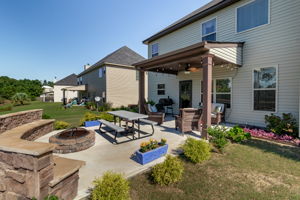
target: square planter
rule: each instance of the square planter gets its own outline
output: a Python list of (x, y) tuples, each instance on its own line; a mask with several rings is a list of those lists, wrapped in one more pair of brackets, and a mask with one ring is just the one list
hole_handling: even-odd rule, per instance
[(162, 146), (150, 151), (143, 153), (142, 153), (139, 151), (136, 152), (136, 156), (137, 162), (143, 165), (148, 163), (161, 157), (167, 153), (168, 148), (168, 144), (167, 144), (163, 146)]
[(85, 127), (89, 127), (98, 126), (100, 125), (100, 122), (95, 120), (96, 121), (85, 121), (84, 123)]

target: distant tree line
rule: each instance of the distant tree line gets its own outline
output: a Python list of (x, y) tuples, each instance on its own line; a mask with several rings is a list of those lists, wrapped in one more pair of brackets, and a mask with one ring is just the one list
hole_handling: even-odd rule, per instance
[(0, 97), (7, 99), (11, 99), (16, 93), (25, 93), (33, 100), (37, 97), (41, 95), (43, 91), (42, 85), (43, 85), (41, 81), (39, 80), (33, 80), (25, 79), (19, 80), (7, 77), (8, 76), (0, 76)]

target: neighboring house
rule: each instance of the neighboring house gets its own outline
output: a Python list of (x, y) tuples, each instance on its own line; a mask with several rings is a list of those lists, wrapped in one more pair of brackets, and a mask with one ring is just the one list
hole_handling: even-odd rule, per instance
[(54, 102), (63, 102), (64, 94), (67, 102), (72, 99), (78, 97), (78, 91), (70, 91), (66, 89), (71, 88), (74, 86), (77, 86), (77, 76), (76, 74), (72, 74), (54, 83)]
[[(226, 121), (229, 122), (261, 126), (265, 126), (264, 116), (273, 113), (277, 115), (284, 113), (292, 113), (299, 121), (299, 102), (300, 88), (299, 84), (300, 70), (300, 0), (215, 0), (181, 19), (142, 42), (148, 46), (149, 60), (134, 64), (137, 68), (152, 72), (148, 73), (149, 82), (148, 97), (156, 102), (161, 98), (171, 97), (175, 102), (174, 108), (178, 113), (179, 107), (198, 107), (203, 100), (202, 94), (203, 88), (203, 77), (212, 78), (211, 101), (226, 104)], [(204, 70), (203, 65), (212, 65), (212, 76), (209, 75), (210, 71)], [(208, 61), (213, 63), (204, 63)]]
[(80, 92), (80, 99), (84, 97), (94, 101), (94, 98), (97, 96), (101, 97), (104, 102), (111, 102), (113, 107), (116, 107), (132, 105), (138, 105), (138, 83), (139, 75), (135, 69), (131, 64), (141, 61), (145, 59), (140, 55), (129, 48), (125, 46), (108, 55), (90, 67), (86, 65), (84, 71), (78, 75), (78, 85), (85, 85), (88, 90), (84, 92)]
[(44, 102), (53, 102), (54, 100), (54, 91), (53, 87), (48, 86), (44, 85), (43, 87), (42, 85), (43, 90), (43, 94), (41, 95), (40, 96), (41, 100)]

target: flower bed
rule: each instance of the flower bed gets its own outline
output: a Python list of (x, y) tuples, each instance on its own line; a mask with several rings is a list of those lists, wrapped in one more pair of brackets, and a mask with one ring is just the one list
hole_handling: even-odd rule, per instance
[(144, 142), (140, 145), (140, 149), (136, 152), (136, 158), (137, 162), (143, 165), (148, 163), (154, 160), (159, 158), (167, 153), (168, 147), (168, 146), (165, 139), (161, 139), (161, 142), (159, 142), (151, 138), (149, 142)]
[(300, 146), (300, 139), (292, 137), (293, 136), (285, 135), (278, 135), (274, 133), (270, 132), (267, 132), (261, 129), (254, 129), (244, 128), (244, 131), (250, 133), (252, 137), (260, 138), (270, 140), (281, 143), (288, 144), (296, 146)]

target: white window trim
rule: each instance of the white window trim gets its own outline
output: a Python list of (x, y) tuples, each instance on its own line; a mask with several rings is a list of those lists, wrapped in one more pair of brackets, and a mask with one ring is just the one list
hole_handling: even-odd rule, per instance
[(157, 43), (157, 57), (159, 54), (159, 43), (156, 42), (156, 43), (151, 44), (151, 53), (150, 51), (151, 55), (151, 59), (153, 56), (153, 45), (156, 45)]
[[(213, 103), (216, 103), (216, 95), (219, 94), (229, 94), (231, 95), (230, 102), (230, 106), (231, 104), (230, 108), (225, 108), (228, 109), (232, 109), (233, 104), (233, 100), (232, 96), (233, 92), (233, 88), (232, 77), (217, 77), (219, 78), (214, 78), (212, 79), (213, 83), (213, 90), (212, 94), (213, 96), (213, 100), (212, 98)], [(224, 93), (218, 92), (217, 94), (216, 87), (216, 80), (221, 80), (224, 79), (229, 79), (231, 83), (231, 89), (230, 93), (228, 92), (229, 93)], [(201, 96), (203, 93), (201, 91), (202, 85), (200, 85), (200, 99), (201, 101)], [(200, 83), (201, 84), (203, 80), (201, 78)]]
[(240, 32), (238, 32), (237, 27), (237, 23), (238, 21), (237, 16), (237, 12), (238, 8), (240, 8), (255, 1), (256, 0), (252, 0), (250, 1), (249, 1), (235, 8), (235, 34), (239, 34), (254, 30), (254, 29), (261, 28), (263, 27), (271, 24), (271, 0), (268, 0), (268, 23), (254, 27)]
[[(252, 101), (251, 99), (252, 106), (252, 110), (253, 112), (264, 113), (278, 113), (278, 95), (279, 81), (278, 77), (279, 69), (278, 71), (279, 65), (277, 64), (275, 65), (271, 65), (259, 67), (254, 68), (251, 70), (252, 76), (252, 83), (251, 81), (252, 87), (251, 86), (252, 92)], [(275, 90), (276, 93), (275, 98), (275, 111), (271, 111), (255, 110), (254, 107), (254, 91), (257, 90)], [(272, 67), (276, 69), (276, 88), (254, 88), (254, 70), (260, 69), (263, 68), (272, 68)]]
[[(201, 39), (203, 42), (203, 37), (205, 37), (212, 34), (216, 34), (216, 40), (217, 42), (217, 37), (218, 27), (217, 29), (218, 25), (218, 20), (216, 15), (215, 17), (213, 17), (207, 20), (202, 22), (201, 24)], [(216, 25), (215, 32), (210, 33), (205, 35), (202, 34), (203, 33), (203, 29), (202, 28), (203, 28), (203, 24), (204, 24), (212, 20), (216, 19), (214, 20), (216, 20)]]

